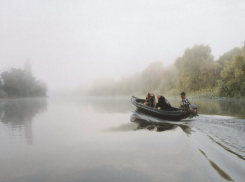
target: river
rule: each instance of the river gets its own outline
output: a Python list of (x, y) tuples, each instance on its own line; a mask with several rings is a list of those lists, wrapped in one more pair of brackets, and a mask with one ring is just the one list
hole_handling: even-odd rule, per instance
[[(237, 100), (189, 100), (198, 107), (199, 117), (183, 120), (179, 122), (171, 122), (149, 117), (141, 113), (137, 113), (134, 106), (130, 102), (130, 98), (122, 97), (91, 98), (75, 97), (52, 97), (48, 98), (0, 99), (0, 182), (7, 182), (87, 182), (156, 182), (164, 181), (185, 182), (196, 181), (200, 182), (215, 181), (230, 181), (245, 182), (245, 102)], [(173, 99), (169, 102), (177, 108), (181, 99)]]

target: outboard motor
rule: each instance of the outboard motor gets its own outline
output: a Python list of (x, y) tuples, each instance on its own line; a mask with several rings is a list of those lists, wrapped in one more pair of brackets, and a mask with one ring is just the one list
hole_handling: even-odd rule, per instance
[(191, 117), (196, 116), (197, 116), (197, 109), (198, 109), (196, 105), (190, 104), (189, 106), (189, 110), (190, 116), (193, 116)]

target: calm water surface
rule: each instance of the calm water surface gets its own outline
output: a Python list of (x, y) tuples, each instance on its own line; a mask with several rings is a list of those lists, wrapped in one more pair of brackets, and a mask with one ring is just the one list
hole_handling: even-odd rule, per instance
[[(187, 181), (236, 181), (245, 182), (245, 101), (222, 101), (192, 100), (199, 108), (199, 117), (175, 122), (165, 121), (149, 117), (141, 113), (135, 112), (135, 108), (130, 102), (130, 98), (57, 98), (43, 99), (0, 99), (0, 182), (7, 182), (114, 182)], [(170, 100), (173, 106), (178, 106), (181, 100)]]

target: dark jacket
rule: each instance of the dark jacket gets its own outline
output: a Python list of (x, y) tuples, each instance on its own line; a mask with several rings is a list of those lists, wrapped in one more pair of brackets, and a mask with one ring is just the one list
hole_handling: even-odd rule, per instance
[(172, 108), (169, 102), (162, 96), (161, 96), (158, 101), (158, 102), (156, 106), (157, 108), (160, 107), (161, 107), (162, 110), (166, 110), (170, 111), (174, 109), (175, 108)]

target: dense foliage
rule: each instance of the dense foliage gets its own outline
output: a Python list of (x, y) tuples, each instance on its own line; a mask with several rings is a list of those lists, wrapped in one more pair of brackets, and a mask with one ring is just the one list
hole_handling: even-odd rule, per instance
[(42, 96), (46, 96), (47, 89), (46, 85), (42, 82), (36, 79), (31, 73), (21, 69), (12, 68), (11, 70), (5, 71), (1, 73), (1, 85), (0, 90), (1, 96), (12, 97), (31, 97)]
[(88, 90), (88, 94), (91, 95), (127, 95), (136, 94), (134, 95), (149, 93), (147, 92), (152, 92), (157, 90), (162, 91), (167, 91), (174, 88), (175, 87), (176, 77), (176, 68), (172, 67), (163, 68), (161, 63), (160, 62), (157, 62), (150, 64), (147, 68), (140, 73), (137, 73), (133, 75), (121, 79), (121, 80), (117, 81), (110, 79), (100, 79), (96, 80)]
[(222, 81), (221, 79), (219, 83), (220, 89), (220, 94), (221, 96), (230, 97), (244, 97), (245, 95), (245, 57), (237, 55), (237, 56), (234, 57), (232, 61), (229, 62), (229, 61), (226, 62), (223, 70), (221, 73)]
[(239, 55), (242, 56), (243, 54), (243, 50), (241, 48), (237, 47), (236, 47), (232, 49), (226, 53), (221, 56), (220, 57), (217, 61), (219, 63), (223, 66), (224, 66), (226, 61), (232, 61), (232, 60), (235, 55)]
[(221, 69), (220, 65), (216, 62), (215, 63), (211, 52), (211, 48), (208, 46), (201, 45), (199, 46), (195, 45), (192, 49), (187, 49), (182, 57), (177, 58), (175, 62), (175, 66), (179, 69), (178, 76), (177, 86), (180, 90), (191, 91), (198, 91), (205, 88), (205, 89), (209, 89), (213, 88), (216, 84), (216, 81), (219, 77)]
[(159, 61), (151, 64), (144, 70), (140, 73), (135, 74), (117, 81), (111, 79), (97, 80), (88, 90), (88, 94), (93, 95), (132, 95), (145, 94), (149, 92), (153, 92), (168, 95), (178, 95), (180, 91), (185, 91), (191, 94), (198, 94), (200, 95), (209, 94), (222, 97), (245, 97), (245, 45), (241, 48), (236, 47), (221, 56), (216, 60), (214, 60), (214, 56), (212, 55), (210, 46), (206, 45), (194, 45), (192, 48), (186, 49), (183, 55), (175, 60), (174, 66), (163, 67)]

